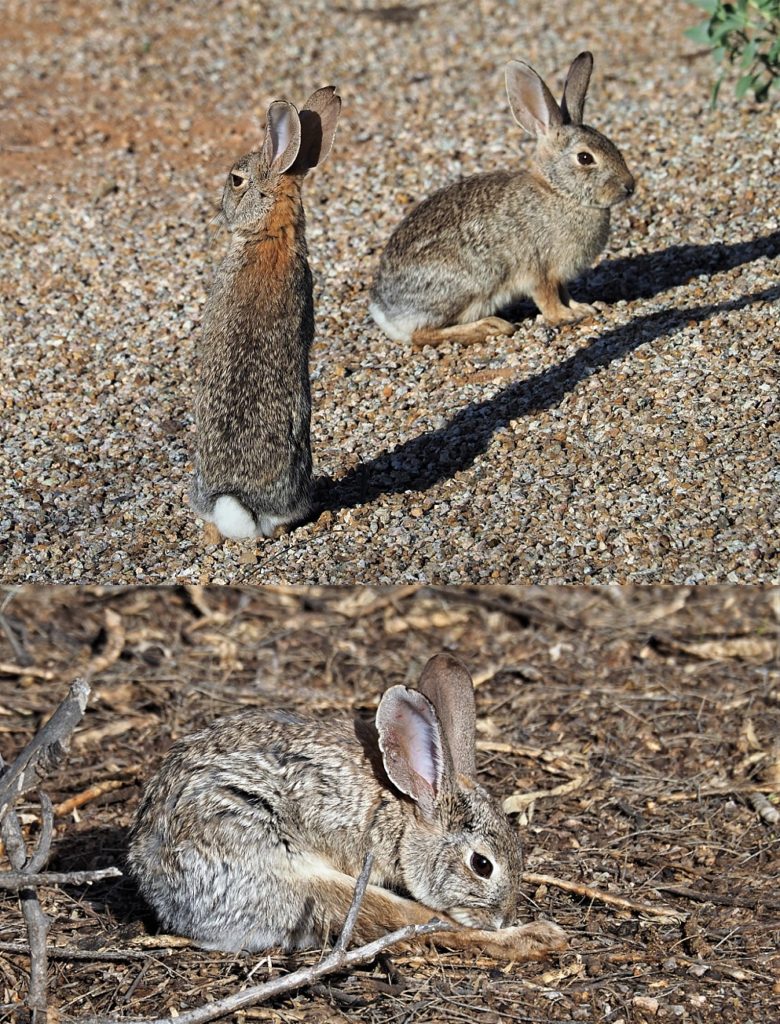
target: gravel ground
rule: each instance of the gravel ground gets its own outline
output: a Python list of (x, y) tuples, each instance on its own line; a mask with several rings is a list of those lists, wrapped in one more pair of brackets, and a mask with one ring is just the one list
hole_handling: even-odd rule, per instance
[[(0, 54), (3, 201), (0, 219), (5, 446), (1, 457), (3, 578), (9, 581), (474, 581), (759, 581), (778, 575), (776, 351), (778, 332), (778, 106), (736, 105), (729, 84), (717, 111), (707, 108), (712, 65), (682, 34), (700, 13), (686, 3), (579, 3), (500, 3), (496, 0), (386, 7), (319, 2), (274, 6), (234, 0), (218, 5), (43, 3), (10, 3)], [(312, 353), (313, 445), (326, 510), (314, 522), (270, 543), (210, 545), (186, 504), (193, 443), (192, 404), (196, 346), (208, 282), (225, 243), (212, 224), (221, 182), (232, 160), (254, 146), (265, 107), (276, 96), (301, 102), (314, 87), (333, 82), (339, 86), (345, 109), (333, 154), (306, 187), (319, 333)], [(598, 319), (552, 332), (524, 305), (515, 337), (414, 353), (385, 338), (367, 315), (367, 292), (382, 243), (410, 205), (448, 179), (525, 162), (530, 148), (509, 117), (501, 69), (508, 57), (524, 57), (557, 84), (574, 54), (587, 46), (597, 59), (587, 118), (620, 146), (640, 188), (629, 204), (617, 210), (608, 250), (572, 292), (605, 305)]]

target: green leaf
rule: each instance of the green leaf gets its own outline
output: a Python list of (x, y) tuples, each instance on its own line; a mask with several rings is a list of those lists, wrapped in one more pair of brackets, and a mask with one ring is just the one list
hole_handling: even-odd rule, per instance
[(684, 35), (696, 43), (707, 45), (711, 43), (709, 28), (709, 22), (704, 22), (685, 30)]
[(690, 4), (704, 10), (709, 14), (713, 14), (717, 8), (720, 0), (687, 0)]
[(743, 75), (738, 81), (736, 87), (736, 95), (737, 99), (742, 99), (751, 87), (755, 92), (756, 86), (756, 80), (753, 75)]
[(757, 50), (757, 45), (754, 40), (745, 47), (742, 53), (740, 64), (742, 69), (746, 69), (751, 66), (755, 58)]

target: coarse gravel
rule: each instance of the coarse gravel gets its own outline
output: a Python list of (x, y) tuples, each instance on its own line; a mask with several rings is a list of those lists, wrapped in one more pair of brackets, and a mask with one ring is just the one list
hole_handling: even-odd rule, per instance
[[(760, 581), (778, 577), (778, 461), (777, 405), (780, 107), (734, 100), (731, 80), (710, 110), (711, 59), (682, 35), (701, 13), (685, 2), (450, 2), (388, 6), (375, 2), (272, 4), (233, 0), (217, 5), (10, 1), (0, 48), (2, 376), (3, 426), (0, 527), (3, 581), (489, 582)], [(318, 328), (311, 359), (314, 455), (324, 509), (315, 521), (270, 542), (209, 544), (186, 502), (194, 438), (192, 408), (199, 326), (209, 281), (226, 243), (213, 221), (223, 178), (232, 161), (257, 144), (266, 104), (281, 96), (300, 103), (316, 86), (336, 83), (345, 103), (334, 151), (305, 187)], [(512, 57), (529, 60), (558, 90), (569, 61), (583, 48), (593, 49), (596, 65), (585, 119), (615, 140), (638, 180), (638, 193), (615, 213), (607, 251), (572, 290), (575, 297), (603, 304), (594, 320), (552, 331), (523, 304), (515, 337), (415, 351), (388, 340), (367, 316), (367, 293), (382, 244), (409, 206), (445, 182), (476, 171), (518, 166), (531, 150), (507, 110), (501, 68)]]

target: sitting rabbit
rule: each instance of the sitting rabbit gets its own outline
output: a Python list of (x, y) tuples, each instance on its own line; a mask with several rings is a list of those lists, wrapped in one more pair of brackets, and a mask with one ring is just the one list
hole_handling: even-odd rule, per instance
[(633, 194), (635, 183), (614, 143), (581, 121), (594, 58), (584, 51), (570, 65), (560, 108), (545, 83), (527, 63), (512, 60), (506, 68), (506, 89), (516, 122), (536, 139), (535, 164), (528, 170), (502, 170), (471, 176), (444, 187), (420, 203), (398, 226), (384, 249), (372, 288), (370, 312), (383, 331), (395, 341), (411, 341), (416, 346), (437, 345), (449, 339), (471, 344), (492, 335), (514, 333), (516, 326), (492, 314), (522, 296), (530, 296), (549, 323), (572, 322), (597, 312), (594, 307), (572, 300), (566, 284), (592, 264), (607, 242), (611, 207)]

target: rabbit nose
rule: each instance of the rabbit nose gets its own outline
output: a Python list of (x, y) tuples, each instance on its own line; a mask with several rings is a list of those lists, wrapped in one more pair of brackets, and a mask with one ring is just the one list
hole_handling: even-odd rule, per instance
[(633, 177), (624, 183), (624, 188), (626, 196), (630, 196), (634, 193), (636, 185)]

